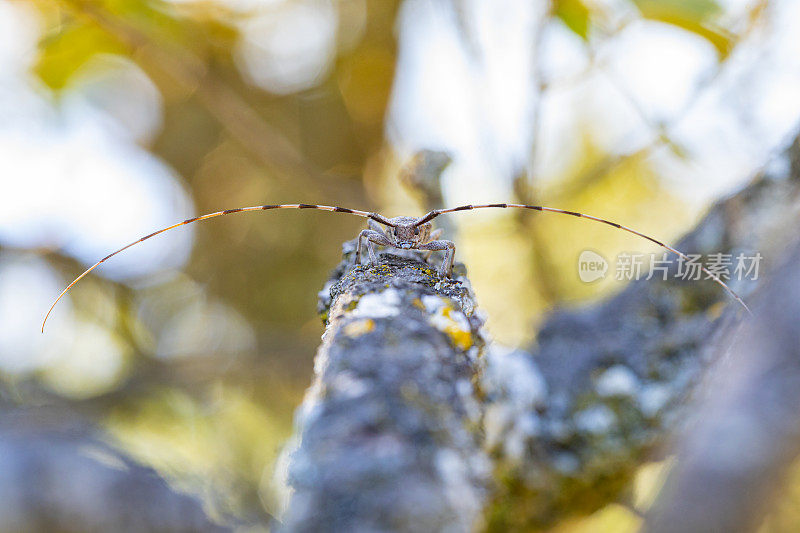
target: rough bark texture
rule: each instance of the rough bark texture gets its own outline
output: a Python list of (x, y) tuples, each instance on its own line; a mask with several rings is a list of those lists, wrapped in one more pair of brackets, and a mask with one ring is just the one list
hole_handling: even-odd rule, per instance
[[(524, 530), (548, 525), (569, 516), (589, 513), (613, 501), (624, 500), (636, 469), (661, 446), (685, 415), (686, 399), (721, 346), (728, 345), (743, 313), (713, 282), (661, 281), (654, 279), (635, 282), (614, 298), (584, 308), (554, 311), (545, 321), (530, 352), (515, 354), (530, 369), (528, 382), (541, 384), (535, 410), (520, 405), (514, 388), (487, 385), (486, 424), (487, 442), (495, 456), (495, 479), (499, 480), (488, 514), (490, 530)], [(714, 206), (700, 224), (677, 247), (687, 253), (761, 253), (765, 258), (760, 272), (763, 279), (779, 261), (798, 226), (798, 199), (800, 195), (800, 152), (796, 143), (771, 169), (744, 190)], [(730, 282), (745, 297), (753, 294), (759, 284)], [(489, 350), (490, 367), (494, 351)]]
[[(715, 283), (654, 279), (634, 282), (614, 298), (577, 309), (554, 311), (544, 322), (535, 344), (528, 351), (489, 346), (481, 353), (480, 321), (475, 318), (474, 301), (466, 286), (440, 281), (426, 264), (384, 255), (379, 266), (348, 269), (347, 261), (336, 271), (329, 293), (330, 320), (317, 361), (315, 382), (298, 417), (299, 449), (292, 455), (290, 482), (295, 491), (285, 518), (288, 531), (332, 530), (467, 531), (476, 526), (498, 531), (524, 531), (545, 527), (570, 516), (586, 514), (615, 501), (625, 500), (638, 467), (655, 457), (686, 414), (687, 399), (709, 367), (731, 343), (745, 313)], [(800, 151), (796, 143), (774, 166), (739, 193), (719, 203), (677, 247), (686, 253), (762, 253), (761, 278), (768, 277), (799, 225)], [(734, 289), (747, 298), (758, 292), (761, 282), (732, 282)], [(793, 440), (780, 456), (781, 465), (795, 455)], [(796, 331), (796, 319), (777, 322)], [(663, 517), (678, 504), (664, 504)], [(487, 455), (491, 459), (489, 479), (486, 474)]]
[(298, 414), (297, 448), (291, 454), (288, 482), (293, 492), (282, 525), (288, 531), (467, 531), (479, 525), (490, 469), (479, 439), (480, 416), (479, 393), (475, 386), (480, 372), (478, 358), (484, 345), (480, 330), (482, 322), (476, 315), (474, 298), (465, 277), (442, 281), (431, 266), (417, 259), (384, 254), (376, 266), (352, 266), (352, 242), (346, 246), (346, 258), (321, 295), (322, 314), (328, 324), (315, 363), (315, 379)]
[(679, 436), (676, 452), (676, 466), (670, 474), (657, 502), (649, 514), (646, 529), (651, 532), (690, 531), (756, 531), (781, 488), (791, 465), (800, 452), (800, 356), (800, 245), (779, 271), (775, 273), (753, 303), (755, 318), (745, 322), (731, 350), (720, 347), (715, 362), (703, 384), (702, 391), (692, 406), (692, 422)]

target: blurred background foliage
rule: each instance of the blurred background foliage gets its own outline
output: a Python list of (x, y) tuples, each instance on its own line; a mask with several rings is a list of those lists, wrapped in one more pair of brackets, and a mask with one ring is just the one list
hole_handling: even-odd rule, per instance
[[(696, 221), (710, 201), (738, 187), (784, 145), (800, 116), (799, 11), (791, 0), (565, 0), (542, 1), (308, 0), (1, 0), (0, 17), (0, 357), (3, 399), (11, 405), (70, 407), (105, 428), (108, 439), (185, 490), (202, 495), (211, 514), (257, 522), (280, 509), (275, 460), (291, 429), (292, 413), (307, 385), (322, 326), (315, 310), (317, 293), (340, 256), (340, 243), (355, 236), (364, 223), (356, 217), (311, 211), (236, 215), (176, 230), (125, 253), (83, 281), (57, 309), (43, 337), (37, 323), (60, 289), (87, 266), (124, 243), (193, 214), (264, 203), (319, 203), (411, 215), (445, 204), (516, 200), (590, 212), (672, 241)], [(579, 220), (498, 211), (454, 215), (442, 222), (457, 242), (497, 341), (520, 345), (532, 342), (541, 313), (557, 305), (573, 305), (620, 290), (612, 276), (595, 284), (580, 284), (575, 267), (578, 253), (590, 248), (609, 258), (622, 251), (656, 251), (626, 234)], [(453, 160), (427, 195), (402, 179), (403, 169), (422, 148), (446, 152)], [(584, 523), (563, 525), (567, 530), (635, 529), (637, 518), (626, 508), (614, 505)], [(790, 505), (782, 505), (764, 528), (777, 531), (799, 523)]]

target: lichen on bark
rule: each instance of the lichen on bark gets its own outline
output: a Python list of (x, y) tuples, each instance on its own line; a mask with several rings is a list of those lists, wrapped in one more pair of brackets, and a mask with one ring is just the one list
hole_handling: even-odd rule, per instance
[(490, 467), (481, 445), (478, 379), (484, 342), (474, 296), (460, 266), (456, 279), (442, 279), (417, 253), (404, 257), (386, 253), (376, 265), (352, 265), (352, 245), (346, 244), (344, 261), (335, 271), (320, 298), (320, 311), (327, 325), (315, 362), (315, 378), (297, 415), (298, 434), (289, 457), (288, 484), (292, 491), (282, 525), (287, 531), (468, 531), (478, 526), (487, 493)]
[[(352, 265), (354, 244), (345, 244), (345, 258), (320, 294), (320, 312), (327, 326), (316, 361), (314, 382), (298, 414), (296, 451), (291, 455), (289, 483), (294, 491), (285, 518), (286, 530), (409, 531), (527, 531), (545, 528), (570, 517), (586, 515), (610, 503), (627, 499), (637, 470), (646, 461), (659, 458), (659, 450), (685, 415), (686, 400), (730, 337), (743, 313), (710, 281), (640, 280), (612, 298), (575, 309), (556, 310), (546, 316), (533, 347), (510, 350), (485, 341), (482, 321), (462, 265), (457, 267), (455, 280), (441, 279), (419, 253), (383, 254), (377, 265)], [(763, 253), (765, 275), (798, 223), (797, 203), (800, 195), (800, 149), (797, 144), (787, 153), (787, 171), (765, 173), (741, 192), (718, 203), (677, 248), (688, 253)], [(760, 287), (756, 282), (733, 286), (746, 298)]]

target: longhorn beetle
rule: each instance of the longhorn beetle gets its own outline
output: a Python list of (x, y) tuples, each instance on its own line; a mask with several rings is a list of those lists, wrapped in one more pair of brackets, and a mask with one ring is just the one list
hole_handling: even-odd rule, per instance
[[(533, 205), (506, 203), (467, 205), (446, 209), (436, 209), (419, 218), (402, 216), (391, 218), (387, 218), (377, 213), (332, 206), (307, 204), (287, 204), (254, 206), (225, 210), (194, 217), (161, 229), (139, 239), (111, 253), (87, 269), (68, 285), (59, 295), (49, 309), (43, 321), (42, 331), (53, 309), (60, 299), (81, 279), (101, 264), (114, 256), (139, 243), (172, 229), (188, 224), (228, 214), (251, 211), (261, 211), (275, 209), (312, 209), (350, 214), (367, 218), (369, 228), (359, 232), (355, 263), (360, 265), (364, 240), (366, 240), (370, 261), (374, 263), (377, 259), (374, 250), (374, 245), (388, 246), (401, 249), (411, 249), (431, 251), (441, 250), (445, 251), (445, 257), (438, 271), (440, 277), (451, 276), (456, 245), (450, 240), (438, 240), (442, 229), (433, 231), (430, 221), (442, 214), (484, 208), (519, 208), (567, 215), (583, 218), (602, 223), (633, 234), (652, 242), (686, 260), (691, 260), (685, 254), (662, 242), (624, 225), (591, 215), (549, 207)], [(702, 271), (711, 279), (720, 285), (750, 314), (750, 310), (741, 297), (717, 276), (701, 265)], [(386, 226), (385, 230), (380, 226)]]

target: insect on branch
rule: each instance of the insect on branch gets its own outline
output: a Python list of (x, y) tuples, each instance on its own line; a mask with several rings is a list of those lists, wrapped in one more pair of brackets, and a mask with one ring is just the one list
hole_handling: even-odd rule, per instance
[[(388, 218), (376, 213), (335, 206), (311, 204), (282, 204), (245, 207), (215, 212), (188, 219), (156, 231), (124, 246), (108, 255), (91, 266), (78, 276), (62, 291), (49, 308), (42, 323), (42, 333), (49, 317), (58, 301), (79, 281), (97, 267), (112, 257), (139, 243), (170, 230), (192, 223), (234, 213), (280, 209), (311, 209), (350, 214), (368, 219), (369, 228), (359, 233), (356, 257), (356, 263), (361, 263), (362, 244), (365, 239), (371, 262), (377, 261), (374, 249), (375, 245), (406, 249), (433, 251), (440, 250), (445, 251), (445, 257), (439, 271), (440, 276), (447, 277), (451, 275), (455, 253), (455, 244), (451, 241), (438, 239), (442, 230), (432, 230), (431, 221), (442, 214), (485, 208), (519, 208), (573, 216), (605, 224), (643, 238), (677, 255), (685, 260), (690, 260), (686, 254), (652, 237), (624, 225), (598, 217), (582, 213), (544, 206), (507, 203), (494, 203), (492, 204), (466, 205), (451, 208), (433, 210), (421, 217), (400, 217)], [(741, 297), (715, 274), (701, 265), (701, 270), (711, 279), (721, 286), (752, 316), (752, 313)]]

